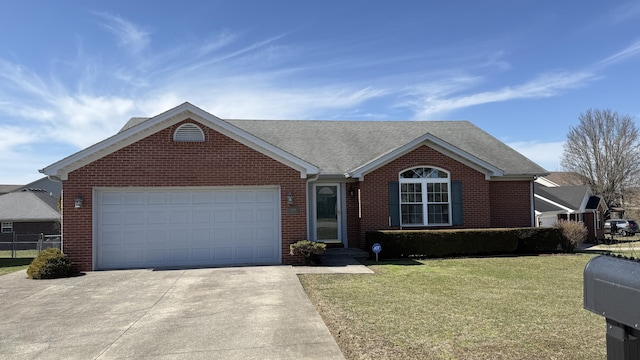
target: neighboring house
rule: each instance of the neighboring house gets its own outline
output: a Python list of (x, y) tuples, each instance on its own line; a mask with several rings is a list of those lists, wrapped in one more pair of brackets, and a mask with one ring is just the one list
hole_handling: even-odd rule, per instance
[(10, 192), (15, 192), (25, 190), (35, 190), (48, 193), (53, 197), (60, 198), (61, 195), (62, 185), (60, 181), (54, 181), (47, 177), (42, 178), (25, 185), (16, 186), (16, 188)]
[(37, 235), (44, 233), (45, 235), (60, 234), (60, 213), (58, 209), (58, 202), (59, 198), (44, 190), (23, 190), (0, 195), (0, 242), (11, 242), (15, 234), (25, 239), (28, 234), (30, 237), (28, 241), (37, 240)]
[(383, 229), (433, 229), (511, 227), (528, 227), (534, 224), (533, 179), (548, 173), (533, 162), (467, 121), (365, 121), (223, 120), (186, 102), (153, 118), (132, 118), (118, 134), (44, 168), (40, 171), (63, 182), (63, 230), (64, 250), (81, 270), (178, 266), (298, 263), (303, 259), (289, 255), (289, 244), (304, 239), (333, 243), (339, 246), (364, 248), (366, 231)]
[(535, 192), (535, 211), (538, 222), (537, 226), (546, 227), (550, 227), (555, 225), (559, 219), (582, 221), (588, 229), (588, 238), (593, 241), (594, 240), (604, 239), (604, 221), (607, 210), (607, 206), (603, 199), (598, 196), (594, 196), (588, 185), (566, 186), (560, 186), (550, 187), (542, 185), (537, 179), (534, 186)]

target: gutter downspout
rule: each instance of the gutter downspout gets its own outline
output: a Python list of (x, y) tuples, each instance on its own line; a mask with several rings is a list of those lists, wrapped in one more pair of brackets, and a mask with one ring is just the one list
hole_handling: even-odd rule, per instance
[(320, 174), (317, 174), (312, 177), (307, 179), (306, 184), (306, 197), (307, 209), (306, 213), (307, 227), (307, 239), (312, 241), (316, 241), (316, 239), (312, 240), (312, 228), (313, 228), (311, 220), (312, 210), (312, 203), (310, 196), (310, 184), (318, 180)]

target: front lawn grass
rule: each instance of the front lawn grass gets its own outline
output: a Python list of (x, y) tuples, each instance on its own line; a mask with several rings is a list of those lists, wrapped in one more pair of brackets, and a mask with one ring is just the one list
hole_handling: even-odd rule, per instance
[(369, 266), (376, 275), (300, 275), (303, 286), (334, 336), (347, 359), (604, 359), (606, 355), (605, 332), (605, 319), (583, 309), (583, 268), (592, 255), (554, 255), (547, 256), (447, 259), (380, 263)]
[(33, 258), (0, 258), (0, 276), (3, 275), (14, 272), (26, 269), (29, 265), (32, 262)]

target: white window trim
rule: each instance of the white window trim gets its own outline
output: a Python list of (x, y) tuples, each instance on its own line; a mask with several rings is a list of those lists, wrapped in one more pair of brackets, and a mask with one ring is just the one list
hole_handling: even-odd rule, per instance
[[(401, 227), (427, 227), (452, 226), (452, 205), (451, 182), (451, 175), (449, 171), (438, 167), (426, 165), (424, 166), (416, 166), (405, 169), (399, 172), (398, 176), (399, 182), (398, 190), (399, 192), (399, 205), (400, 223)], [(402, 197), (402, 184), (406, 184), (411, 183), (413, 184), (420, 183), (422, 190), (423, 200), (422, 204), (423, 208), (423, 224), (403, 224), (402, 204), (403, 206)], [(447, 201), (448, 209), (448, 223), (436, 223), (432, 224), (428, 223), (428, 204), (439, 204), (437, 203), (427, 203), (427, 183), (446, 183), (447, 185), (448, 203)], [(447, 178), (402, 178), (401, 174), (409, 170), (419, 168), (431, 168), (447, 173)]]
[(1, 225), (1, 232), (4, 233), (12, 233), (13, 231), (13, 223), (11, 222), (2, 222)]

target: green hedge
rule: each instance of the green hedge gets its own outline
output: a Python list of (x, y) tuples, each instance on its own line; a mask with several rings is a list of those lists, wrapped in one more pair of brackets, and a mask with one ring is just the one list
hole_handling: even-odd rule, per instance
[(378, 242), (382, 248), (379, 258), (422, 257), (441, 257), (510, 254), (546, 253), (555, 251), (560, 241), (560, 234), (556, 228), (511, 228), (509, 229), (467, 229), (445, 230), (384, 230), (367, 232), (366, 237), (367, 248), (372, 256), (371, 245)]

